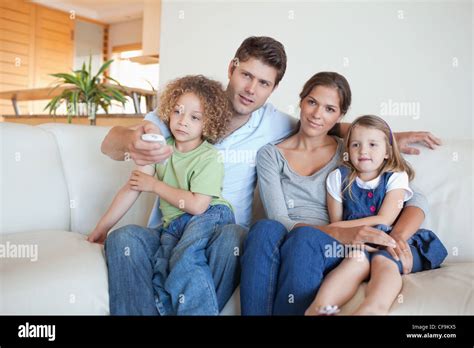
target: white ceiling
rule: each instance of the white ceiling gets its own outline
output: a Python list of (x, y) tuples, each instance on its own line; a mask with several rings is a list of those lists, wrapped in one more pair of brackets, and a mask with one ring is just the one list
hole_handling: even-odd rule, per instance
[(127, 21), (143, 17), (144, 0), (33, 0), (33, 2), (49, 7), (68, 12), (75, 11), (76, 15), (85, 17), (107, 23), (114, 23)]

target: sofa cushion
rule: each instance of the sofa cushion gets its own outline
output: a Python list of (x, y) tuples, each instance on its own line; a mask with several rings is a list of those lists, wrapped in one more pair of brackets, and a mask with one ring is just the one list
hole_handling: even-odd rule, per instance
[[(70, 230), (84, 234), (89, 234), (110, 205), (116, 193), (127, 181), (134, 166), (133, 161), (115, 161), (100, 152), (101, 143), (111, 127), (95, 127), (79, 125), (55, 124), (44, 124), (37, 127), (48, 131), (54, 135), (61, 158), (62, 168), (67, 184), (67, 188), (71, 202), (71, 225)], [(129, 224), (146, 225), (154, 200), (156, 196), (150, 193), (142, 193), (132, 207), (113, 229)]]
[[(474, 290), (472, 284), (474, 277), (474, 263), (451, 263), (444, 265), (438, 269), (411, 274), (403, 276), (403, 287), (401, 293), (392, 306), (390, 312), (391, 315), (474, 315)], [(347, 315), (353, 313), (362, 302), (365, 296), (365, 291), (367, 284), (365, 281), (358, 289), (354, 296), (341, 310), (341, 315)], [(240, 299), (240, 287), (238, 287), (221, 312), (221, 315), (236, 315), (241, 314)]]
[[(474, 264), (469, 262), (467, 263), (450, 263), (444, 264), (441, 268), (407, 275), (403, 277), (403, 287), (401, 293), (390, 309), (390, 314), (397, 315), (474, 315), (474, 290), (472, 284), (474, 277)], [(354, 296), (342, 309), (341, 314), (350, 314), (361, 304), (364, 298), (367, 283), (363, 283)]]
[(0, 233), (11, 233), (37, 229), (57, 229), (66, 230), (70, 229), (70, 202), (61, 162), (61, 158), (56, 143), (55, 137), (50, 133), (38, 127), (11, 123), (0, 123), (1, 160), (0, 183)]
[[(109, 314), (108, 297), (107, 270), (102, 246), (85, 241), (85, 236), (77, 233), (57, 230), (46, 230), (2, 235), (2, 244), (10, 248), (9, 256), (1, 260), (1, 291), (0, 314), (31, 315), (65, 315), (92, 314), (105, 315)], [(34, 251), (23, 253), (23, 258), (13, 257), (13, 250), (20, 246), (25, 250), (32, 250), (29, 246), (37, 246), (37, 260), (35, 260)]]
[(472, 236), (472, 231), (474, 211), (473, 198), (473, 144), (472, 139), (443, 139), (443, 146), (438, 147), (435, 151), (418, 147), (423, 152), (418, 156), (406, 156), (407, 160), (412, 164), (416, 172), (414, 185), (426, 195), (430, 207), (430, 211), (423, 225), (435, 232), (445, 245), (448, 252), (447, 262), (474, 262), (474, 244)]

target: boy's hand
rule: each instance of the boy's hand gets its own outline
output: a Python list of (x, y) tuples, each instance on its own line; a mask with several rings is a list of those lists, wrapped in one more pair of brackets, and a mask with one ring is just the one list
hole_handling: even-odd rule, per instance
[(104, 244), (105, 240), (107, 236), (107, 233), (99, 230), (97, 228), (85, 239), (89, 242), (93, 243)]
[(137, 170), (134, 170), (131, 175), (129, 182), (130, 188), (136, 191), (147, 192), (155, 192), (155, 187), (158, 180), (153, 176), (144, 173)]

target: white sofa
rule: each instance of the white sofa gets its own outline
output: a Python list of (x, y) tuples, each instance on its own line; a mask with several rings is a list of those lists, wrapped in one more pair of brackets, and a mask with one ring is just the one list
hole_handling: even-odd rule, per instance
[[(133, 163), (113, 161), (100, 152), (100, 144), (109, 128), (58, 124), (31, 126), (0, 122), (1, 155), (1, 178), (0, 235), (2, 248), (0, 276), (0, 314), (92, 314), (105, 315), (109, 313), (106, 266), (102, 249), (99, 245), (86, 242), (85, 238), (108, 206), (117, 190), (128, 178)], [(436, 151), (424, 150), (422, 155), (409, 157), (417, 172), (417, 183), (427, 195), (432, 211), (425, 224), (437, 233), (446, 245), (449, 255), (441, 269), (405, 276), (402, 293), (391, 310), (391, 314), (474, 314), (473, 271), (474, 255), (472, 185), (473, 140), (445, 141), (445, 145)], [(132, 223), (145, 225), (153, 203), (153, 195), (143, 193), (139, 200), (121, 221), (119, 226)], [(240, 314), (239, 294), (238, 289), (221, 314)], [(343, 313), (348, 313), (362, 300), (364, 284), (356, 295), (343, 309)]]

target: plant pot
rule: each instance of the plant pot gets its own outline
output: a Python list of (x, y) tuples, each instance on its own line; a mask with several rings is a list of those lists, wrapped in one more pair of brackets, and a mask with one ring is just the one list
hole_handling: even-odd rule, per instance
[[(78, 116), (87, 116), (90, 121), (91, 126), (92, 125), (96, 125), (96, 118), (97, 108), (98, 110), (97, 104), (91, 101), (89, 102), (83, 102), (77, 103), (76, 107), (72, 107), (67, 109), (69, 110), (73, 110), (74, 114)], [(68, 116), (68, 123), (71, 123), (71, 117), (69, 113)]]
[(87, 114), (88, 118), (90, 121), (90, 125), (96, 125), (96, 118), (97, 108), (98, 108), (96, 103), (92, 102), (87, 102)]

